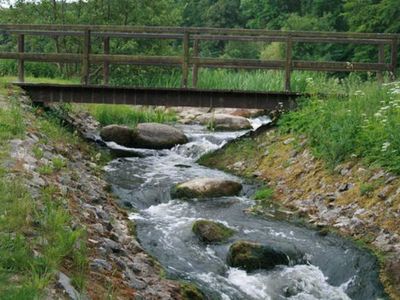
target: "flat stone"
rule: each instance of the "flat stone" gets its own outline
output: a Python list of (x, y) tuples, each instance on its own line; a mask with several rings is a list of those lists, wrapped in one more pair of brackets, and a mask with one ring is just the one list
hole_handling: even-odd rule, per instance
[(205, 114), (197, 117), (196, 120), (200, 122), (201, 124), (210, 126), (213, 130), (228, 131), (233, 131), (251, 129), (252, 127), (250, 121), (244, 117), (228, 115), (229, 114)]
[(378, 193), (378, 197), (382, 200), (388, 199), (387, 198), (391, 190), (391, 186), (386, 186)]
[(338, 189), (339, 192), (343, 192), (349, 190), (352, 186), (352, 185), (348, 183), (343, 183), (345, 184), (341, 184)]
[(181, 198), (185, 199), (196, 198), (210, 198), (228, 196), (233, 196), (238, 195), (242, 188), (242, 185), (238, 182), (232, 181), (232, 180), (213, 178), (198, 178), (185, 182), (181, 183), (177, 185), (172, 189), (171, 194), (172, 198)]
[(97, 232), (101, 234), (105, 233), (104, 232), (104, 228), (102, 224), (98, 223), (94, 224), (92, 224), (91, 227)]
[(68, 276), (61, 272), (58, 272), (58, 280), (57, 285), (64, 290), (67, 295), (68, 295), (69, 299), (76, 300), (87, 300), (88, 298), (84, 295), (80, 294), (72, 285), (71, 283), (71, 279)]
[(112, 265), (110, 263), (103, 259), (94, 259), (91, 263), (90, 261), (90, 266), (92, 269), (99, 270), (104, 270), (111, 271), (112, 269)]
[(108, 238), (104, 238), (103, 241), (103, 245), (107, 250), (111, 250), (112, 252), (117, 253), (122, 251), (120, 244)]
[(290, 144), (295, 141), (295, 138), (289, 138), (287, 139), (282, 143), (286, 145)]

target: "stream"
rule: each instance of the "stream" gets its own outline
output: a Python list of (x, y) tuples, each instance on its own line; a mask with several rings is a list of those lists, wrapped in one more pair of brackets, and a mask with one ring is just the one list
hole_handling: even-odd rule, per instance
[[(375, 257), (368, 252), (358, 248), (352, 242), (334, 235), (321, 236), (315, 231), (304, 226), (273, 218), (259, 218), (244, 211), (255, 203), (250, 198), (258, 186), (244, 182), (241, 178), (223, 172), (198, 165), (195, 161), (203, 154), (220, 148), (228, 141), (236, 138), (246, 132), (211, 132), (198, 125), (177, 125), (189, 137), (189, 143), (177, 146), (170, 150), (140, 150), (145, 157), (120, 158), (112, 161), (106, 167), (107, 179), (123, 205), (133, 207), (137, 212), (130, 215), (136, 224), (138, 239), (147, 252), (154, 256), (165, 269), (169, 277), (195, 283), (209, 299), (235, 300), (240, 299), (361, 299), (385, 299), (381, 283), (378, 278), (378, 265)], [(226, 258), (229, 247), (234, 241), (244, 239), (261, 243), (295, 249), (304, 253), (309, 263), (289, 266), (280, 266), (268, 271), (260, 270), (248, 273), (242, 270), (229, 267), (226, 263)], [(232, 179), (241, 182), (244, 188), (239, 196), (187, 201), (171, 199), (170, 190), (175, 184), (199, 177), (210, 177)], [(207, 219), (218, 221), (235, 230), (236, 234), (225, 244), (211, 245), (204, 245), (195, 237), (191, 230), (193, 222), (199, 219)], [(268, 122), (266, 116), (251, 120), (254, 129)]]

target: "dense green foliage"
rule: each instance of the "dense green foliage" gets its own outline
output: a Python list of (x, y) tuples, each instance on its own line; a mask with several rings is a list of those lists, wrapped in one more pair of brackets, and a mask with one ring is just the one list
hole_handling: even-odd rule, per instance
[[(7, 6), (8, 1), (0, 1), (4, 5), (0, 9), (0, 23), (103, 24), (125, 25), (194, 26), (255, 28), (275, 30), (313, 30), (336, 31), (385, 32), (400, 33), (400, 7), (397, 0), (335, 0), (329, 1), (293, 0), (289, 1), (261, 0), (161, 0), (154, 1), (126, 0), (121, 1), (109, 0), (68, 1), (64, 0), (18, 1), (11, 7)], [(321, 60), (362, 61), (377, 61), (377, 47), (361, 45), (326, 44), (295, 44), (294, 58)], [(201, 55), (214, 57), (271, 59), (283, 57), (284, 52), (284, 43), (242, 43), (225, 41), (213, 42), (201, 42)], [(166, 82), (175, 86), (180, 84), (180, 69), (111, 65), (111, 84), (160, 86)], [(178, 55), (182, 53), (182, 43), (171, 39), (162, 41), (133, 39), (113, 38), (111, 42), (111, 53), (121, 54)], [(26, 51), (79, 53), (83, 44), (75, 37), (49, 37), (31, 36), (26, 39)], [(79, 76), (79, 64), (62, 64), (26, 63), (27, 75), (38, 77), (64, 77)], [(3, 34), (0, 37), (0, 50), (13, 51), (15, 46), (15, 37)], [(0, 75), (16, 74), (16, 63), (13, 61), (0, 61)], [(101, 81), (101, 66), (91, 66), (91, 81), (96, 83)], [(102, 49), (101, 38), (93, 40), (92, 52), (101, 53)]]
[(315, 151), (316, 155), (324, 159), (332, 167), (346, 160), (357, 158), (364, 160), (368, 165), (381, 166), (400, 175), (400, 83), (398, 82), (383, 87), (373, 82), (364, 83), (349, 79), (342, 82), (338, 88), (347, 87), (348, 97), (332, 95), (323, 100), (316, 96), (304, 102), (299, 110), (285, 114), (280, 123), (282, 131), (293, 131), (299, 133), (305, 133), (309, 138), (309, 143)]

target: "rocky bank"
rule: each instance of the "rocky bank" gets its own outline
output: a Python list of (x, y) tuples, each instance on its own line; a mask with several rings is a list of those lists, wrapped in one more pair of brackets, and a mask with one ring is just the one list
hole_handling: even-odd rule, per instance
[[(108, 297), (115, 299), (183, 299), (187, 293), (193, 293), (188, 286), (182, 287), (181, 283), (164, 278), (162, 269), (158, 263), (144, 251), (136, 239), (134, 233), (134, 224), (129, 220), (126, 212), (118, 208), (113, 197), (109, 192), (109, 186), (102, 178), (102, 155), (99, 150), (89, 145), (76, 135), (77, 143), (69, 143), (68, 139), (55, 141), (46, 132), (39, 130), (35, 120), (43, 113), (43, 109), (38, 109), (33, 112), (29, 99), (10, 88), (9, 95), (18, 97), (18, 101), (22, 103), (27, 126), (27, 133), (24, 138), (11, 140), (10, 145), (10, 158), (2, 163), (10, 171), (10, 175), (22, 179), (29, 192), (35, 199), (42, 189), (49, 186), (57, 187), (55, 192), (68, 201), (64, 204), (72, 216), (73, 220), (71, 227), (84, 229), (87, 233), (88, 265), (85, 276), (87, 281), (85, 292), (80, 293), (72, 286), (68, 263), (63, 264), (62, 268), (58, 270), (55, 280), (45, 289), (45, 299), (104, 299)], [(88, 137), (99, 124), (85, 113), (64, 116), (74, 129)], [(66, 162), (64, 166), (52, 172), (41, 172), (41, 166), (52, 166), (54, 158)], [(7, 102), (6, 96), (2, 98), (3, 102)], [(40, 155), (33, 155), (40, 151)]]

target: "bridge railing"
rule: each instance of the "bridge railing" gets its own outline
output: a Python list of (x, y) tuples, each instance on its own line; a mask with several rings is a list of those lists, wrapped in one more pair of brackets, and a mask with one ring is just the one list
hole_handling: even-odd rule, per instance
[[(17, 36), (16, 52), (0, 52), (0, 59), (16, 59), (18, 63), (18, 78), (20, 82), (24, 82), (24, 61), (64, 63), (81, 63), (82, 84), (90, 84), (90, 64), (102, 64), (104, 84), (108, 85), (110, 74), (109, 64), (125, 64), (149, 66), (169, 66), (182, 68), (182, 87), (189, 87), (189, 73), (192, 68), (192, 87), (197, 86), (199, 68), (268, 69), (285, 71), (284, 90), (290, 91), (291, 72), (295, 70), (324, 71), (331, 72), (352, 72), (357, 71), (376, 72), (381, 81), (383, 72), (391, 72), (393, 77), (397, 66), (399, 34), (369, 33), (327, 32), (277, 31), (238, 29), (204, 28), (158, 27), (97, 26), (81, 25), (8, 25), (0, 24), (0, 34), (11, 34)], [(378, 56), (375, 62), (311, 61), (293, 59), (292, 51), (294, 43), (333, 43), (375, 45), (378, 49)], [(200, 45), (201, 41), (232, 41), (255, 42), (280, 42), (286, 44), (285, 58), (280, 60), (240, 59), (235, 59), (204, 57), (200, 57)], [(182, 41), (182, 53), (178, 56), (155, 56), (110, 54), (110, 38), (143, 39), (165, 39)], [(71, 36), (80, 37), (82, 44), (82, 53), (33, 53), (25, 51), (25, 37), (30, 35), (53, 37)], [(103, 49), (103, 54), (97, 54), (91, 53), (92, 37), (102, 37)], [(389, 54), (385, 52), (385, 47), (389, 50)]]

